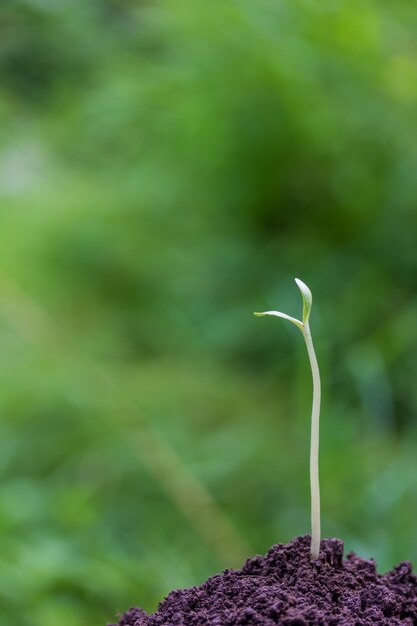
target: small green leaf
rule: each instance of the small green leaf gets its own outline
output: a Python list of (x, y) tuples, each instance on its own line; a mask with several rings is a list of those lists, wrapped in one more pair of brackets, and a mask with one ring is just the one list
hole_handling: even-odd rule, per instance
[(274, 316), (282, 318), (287, 320), (291, 322), (297, 326), (302, 330), (304, 326), (303, 327), (303, 323), (299, 320), (288, 315), (284, 313), (276, 311), (267, 311), (265, 312), (255, 312), (254, 315), (257, 316)]
[(312, 305), (312, 294), (308, 286), (304, 282), (297, 278), (294, 279), (301, 293), (303, 304), (303, 324), (307, 326), (309, 318)]

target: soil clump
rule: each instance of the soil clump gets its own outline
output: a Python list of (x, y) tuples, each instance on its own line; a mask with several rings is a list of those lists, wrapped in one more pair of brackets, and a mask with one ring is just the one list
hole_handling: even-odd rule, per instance
[(240, 570), (227, 570), (210, 578), (201, 585), (181, 590), (172, 591), (153, 614), (147, 615), (142, 609), (134, 608), (128, 611), (115, 626), (361, 626), (417, 626), (417, 576), (412, 573), (412, 565), (408, 562), (403, 562), (384, 575), (378, 574), (374, 560), (362, 559), (352, 552), (343, 559), (343, 542), (338, 539), (326, 539), (322, 541), (318, 560), (310, 561), (310, 536), (296, 538), (286, 545), (279, 544), (272, 547), (264, 557), (258, 556), (247, 560)]

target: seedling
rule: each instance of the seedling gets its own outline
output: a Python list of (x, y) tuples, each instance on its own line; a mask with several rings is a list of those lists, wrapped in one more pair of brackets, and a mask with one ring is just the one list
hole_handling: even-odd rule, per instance
[(319, 450), (319, 424), (321, 393), (321, 384), (318, 363), (314, 348), (309, 325), (309, 318), (312, 305), (312, 294), (309, 288), (300, 279), (296, 278), (295, 281), (301, 293), (303, 304), (302, 321), (299, 320), (279, 311), (268, 311), (254, 314), (257, 316), (275, 316), (288, 320), (297, 326), (301, 331), (304, 338), (309, 358), (312, 374), (313, 388), (311, 426), (310, 461), (311, 512), (311, 558), (315, 559), (319, 556), (321, 531), (320, 528), (320, 500), (319, 477), (319, 466), (318, 462)]

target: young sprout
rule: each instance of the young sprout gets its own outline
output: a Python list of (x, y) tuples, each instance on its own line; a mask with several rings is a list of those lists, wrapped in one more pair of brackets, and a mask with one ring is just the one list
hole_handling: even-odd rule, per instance
[(313, 344), (309, 324), (309, 318), (312, 305), (312, 294), (309, 288), (300, 279), (296, 278), (295, 281), (301, 293), (303, 305), (302, 321), (292, 317), (284, 313), (276, 311), (268, 311), (254, 314), (257, 316), (276, 316), (287, 320), (295, 324), (301, 331), (304, 338), (309, 358), (311, 368), (313, 384), (313, 390), (311, 424), (310, 467), (311, 509), (311, 558), (315, 559), (319, 556), (321, 531), (320, 528), (320, 501), (319, 478), (319, 423), (321, 392), (321, 384), (318, 363)]

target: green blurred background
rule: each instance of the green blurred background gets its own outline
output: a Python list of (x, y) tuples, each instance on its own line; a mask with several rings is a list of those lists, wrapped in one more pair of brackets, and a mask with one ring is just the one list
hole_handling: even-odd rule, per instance
[(311, 319), (323, 380), (321, 448), (322, 523), (324, 535), (344, 538), (347, 549), (377, 558), (381, 571), (417, 555), (417, 142), (417, 5), (411, 0), (388, 2), (288, 0), (1, 0), (0, 53), (0, 626), (102, 626), (133, 604), (151, 611), (170, 589), (195, 584), (222, 568), (239, 565), (246, 557), (309, 531), (308, 451), (311, 380), (304, 344), (296, 328), (279, 320), (253, 318), (252, 311), (276, 307), (297, 317), (302, 305), (292, 277), (299, 276), (311, 286), (316, 300)]

